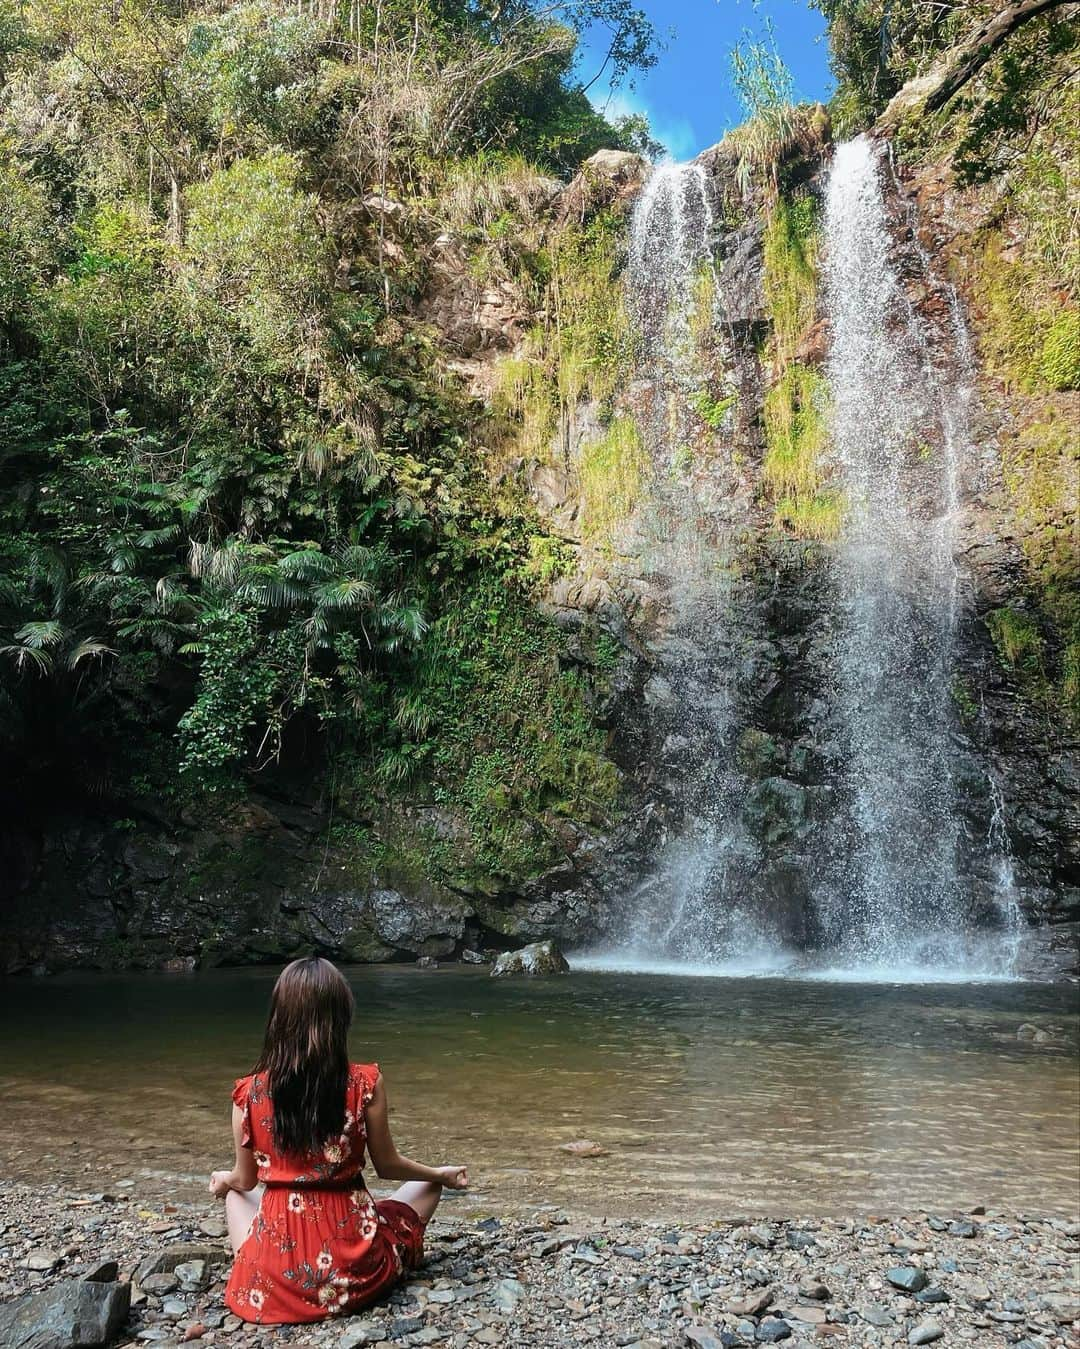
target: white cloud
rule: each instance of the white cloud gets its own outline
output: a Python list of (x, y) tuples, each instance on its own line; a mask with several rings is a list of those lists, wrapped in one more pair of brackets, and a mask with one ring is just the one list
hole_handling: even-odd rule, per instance
[(648, 119), (653, 136), (665, 146), (671, 159), (682, 160), (691, 157), (695, 151), (697, 140), (693, 127), (685, 118), (666, 119), (655, 113), (643, 99), (633, 93), (624, 91), (606, 92), (590, 97), (598, 111), (611, 120), (627, 115), (644, 114)]

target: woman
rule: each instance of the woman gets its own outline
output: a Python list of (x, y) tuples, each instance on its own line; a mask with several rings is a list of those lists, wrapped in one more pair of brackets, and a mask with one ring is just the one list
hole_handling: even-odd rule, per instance
[[(275, 983), (262, 1053), (252, 1073), (236, 1082), (232, 1119), (236, 1158), (233, 1170), (213, 1172), (209, 1190), (225, 1201), (229, 1235), (236, 1256), (224, 1299), (237, 1316), (259, 1323), (307, 1322), (356, 1310), (383, 1295), (421, 1259), (424, 1229), (440, 1200), (442, 1188), (466, 1189), (468, 1172), (463, 1166), (426, 1167), (399, 1155), (390, 1134), (386, 1091), (377, 1065), (349, 1063), (347, 1038), (354, 1002), (347, 982), (331, 962), (313, 956), (289, 963)], [(366, 1148), (380, 1178), (408, 1181), (389, 1200), (373, 1201), (362, 1176)]]

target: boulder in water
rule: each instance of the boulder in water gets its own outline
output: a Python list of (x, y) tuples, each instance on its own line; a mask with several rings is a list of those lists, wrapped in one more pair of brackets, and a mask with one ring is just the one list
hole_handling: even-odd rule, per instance
[(531, 944), (517, 950), (500, 954), (492, 966), (491, 977), (501, 977), (513, 975), (539, 976), (569, 973), (569, 965), (562, 953), (552, 940), (546, 940)]

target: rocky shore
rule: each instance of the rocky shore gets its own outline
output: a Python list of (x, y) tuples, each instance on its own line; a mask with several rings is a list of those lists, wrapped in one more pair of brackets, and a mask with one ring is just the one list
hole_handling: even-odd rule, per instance
[[(196, 1342), (247, 1349), (281, 1343), (339, 1348), (442, 1345), (450, 1349), (505, 1345), (716, 1349), (757, 1344), (878, 1346), (933, 1343), (1056, 1349), (1077, 1344), (1080, 1327), (1080, 1223), (987, 1210), (762, 1222), (732, 1219), (671, 1225), (584, 1218), (544, 1206), (528, 1218), (456, 1217), (448, 1204), (429, 1230), (427, 1262), (385, 1302), (364, 1314), (311, 1327), (253, 1327), (228, 1314), (221, 1300), (228, 1259), (221, 1209), (207, 1204), (146, 1205), (137, 1195), (79, 1193), (7, 1183), (0, 1190), (0, 1342), (8, 1349), (62, 1349), (65, 1316), (94, 1279), (94, 1307), (114, 1344), (132, 1348)], [(65, 1344), (93, 1345), (84, 1308), (82, 1338)]]

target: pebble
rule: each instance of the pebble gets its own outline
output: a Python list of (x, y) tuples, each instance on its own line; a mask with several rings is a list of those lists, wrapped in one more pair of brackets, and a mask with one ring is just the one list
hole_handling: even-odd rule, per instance
[(757, 1341), (763, 1343), (777, 1343), (792, 1337), (793, 1332), (791, 1327), (785, 1319), (769, 1318), (760, 1322), (757, 1327), (756, 1334)]
[(914, 1266), (902, 1266), (888, 1269), (886, 1273), (886, 1278), (894, 1287), (907, 1292), (916, 1293), (925, 1287), (928, 1281), (925, 1273), (921, 1268)]
[(49, 1273), (62, 1263), (60, 1254), (47, 1248), (40, 1248), (31, 1252), (24, 1262), (26, 1269), (36, 1272)]
[[(1066, 1349), (1069, 1321), (1080, 1314), (1072, 1273), (1080, 1229), (1070, 1220), (1043, 1220), (993, 1211), (975, 1226), (980, 1242), (951, 1229), (969, 1222), (968, 1214), (906, 1215), (841, 1220), (686, 1223), (679, 1229), (639, 1219), (592, 1219), (540, 1204), (519, 1217), (438, 1213), (429, 1230), (427, 1262), (381, 1306), (352, 1318), (281, 1330), (247, 1325), (221, 1303), (227, 1260), (224, 1239), (210, 1235), (221, 1210), (176, 1197), (166, 1233), (155, 1233), (142, 1194), (110, 1200), (66, 1193), (57, 1185), (32, 1189), (4, 1182), (0, 1186), (0, 1301), (98, 1270), (104, 1275), (139, 1273), (131, 1313), (116, 1349), (198, 1342), (212, 1349), (400, 1349), (430, 1345), (447, 1349), (743, 1349), (771, 1342), (802, 1349), (833, 1344), (849, 1349), (889, 1349), (941, 1339), (969, 1349)], [(56, 1255), (60, 1264), (36, 1271), (27, 1264), (33, 1253)]]

